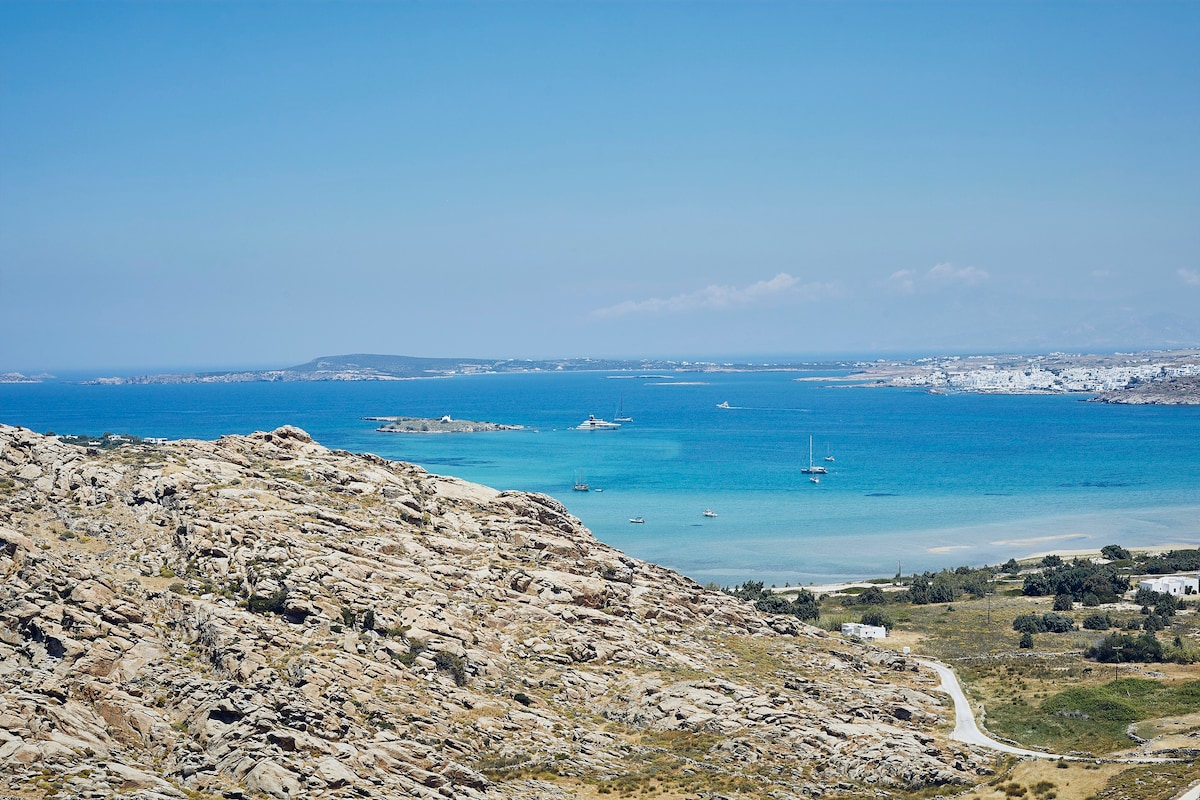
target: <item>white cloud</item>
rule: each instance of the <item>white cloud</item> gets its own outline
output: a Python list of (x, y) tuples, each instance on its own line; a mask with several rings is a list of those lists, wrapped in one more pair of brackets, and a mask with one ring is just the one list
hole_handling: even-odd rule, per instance
[(1176, 272), (1185, 284), (1191, 286), (1200, 286), (1200, 273), (1196, 270), (1185, 268), (1180, 268)]
[(948, 262), (935, 265), (923, 274), (913, 269), (901, 269), (891, 274), (885, 284), (895, 292), (911, 294), (919, 290), (927, 290), (950, 285), (976, 285), (989, 279), (989, 274), (984, 270), (973, 266), (957, 267)]
[(800, 279), (787, 273), (779, 273), (770, 279), (756, 282), (744, 287), (714, 284), (693, 292), (679, 294), (665, 298), (651, 298), (643, 300), (629, 300), (592, 312), (596, 317), (613, 317), (634, 314), (678, 313), (702, 310), (720, 310), (760, 305), (764, 305), (774, 300), (789, 298), (812, 300), (834, 293), (835, 285), (828, 283), (815, 283), (801, 284)]
[(897, 291), (905, 293), (911, 293), (915, 291), (915, 282), (917, 275), (916, 271), (911, 269), (903, 269), (895, 272), (889, 277), (889, 284)]
[(942, 263), (936, 265), (929, 270), (925, 277), (929, 282), (945, 284), (959, 283), (969, 285), (974, 285), (987, 280), (989, 276), (986, 271), (973, 266), (958, 268), (949, 263)]

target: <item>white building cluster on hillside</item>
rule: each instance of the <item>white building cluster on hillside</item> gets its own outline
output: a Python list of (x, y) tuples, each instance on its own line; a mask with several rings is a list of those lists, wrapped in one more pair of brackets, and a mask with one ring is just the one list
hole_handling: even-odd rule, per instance
[(922, 373), (896, 377), (893, 381), (894, 385), (940, 387), (975, 392), (1035, 393), (1088, 392), (1110, 391), (1126, 387), (1132, 382), (1146, 382), (1178, 377), (1200, 375), (1200, 364), (1143, 364), (1106, 367), (1069, 367), (1055, 370), (1033, 365), (1015, 368), (998, 368), (987, 363), (971, 369), (967, 364), (954, 364), (961, 369), (939, 365), (927, 366)]

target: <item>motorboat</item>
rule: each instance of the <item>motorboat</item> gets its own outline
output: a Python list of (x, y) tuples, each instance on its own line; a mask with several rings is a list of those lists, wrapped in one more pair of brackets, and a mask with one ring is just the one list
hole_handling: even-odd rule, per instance
[(718, 516), (717, 512), (710, 509), (705, 509), (702, 513), (704, 517), (713, 518)]
[(575, 428), (577, 430), (612, 430), (619, 429), (620, 424), (600, 419), (590, 414), (586, 420)]
[(716, 408), (725, 409), (730, 409), (732, 408), (728, 402), (729, 401), (724, 401), (721, 403), (717, 404)]
[(645, 519), (640, 516), (629, 518), (629, 522), (635, 524), (645, 524)]

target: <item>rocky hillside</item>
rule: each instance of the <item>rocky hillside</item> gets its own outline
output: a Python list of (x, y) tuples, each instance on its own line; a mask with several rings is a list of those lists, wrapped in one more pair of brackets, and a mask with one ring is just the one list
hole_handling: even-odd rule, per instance
[(670, 796), (894, 796), (926, 785), (972, 781), (985, 763), (946, 739), (953, 709), (932, 693), (937, 680), (906, 667), (895, 655), (837, 641), (791, 618), (762, 615), (749, 605), (602, 545), (558, 502), (540, 495), (496, 491), (375, 457), (325, 449), (296, 428), (216, 440), (92, 450), (0, 425), (0, 792), (15, 797), (331, 797), (587, 797), (640, 790)]
[(1200, 405), (1200, 375), (1166, 378), (1159, 380), (1133, 383), (1121, 389), (1101, 393), (1091, 399), (1097, 402), (1139, 405)]

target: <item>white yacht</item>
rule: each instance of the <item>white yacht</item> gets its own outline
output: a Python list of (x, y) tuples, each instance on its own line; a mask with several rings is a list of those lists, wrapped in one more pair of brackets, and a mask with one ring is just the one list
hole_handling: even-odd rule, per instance
[(613, 421), (617, 423), (633, 422), (633, 418), (625, 412), (623, 404), (623, 395), (622, 395), (616, 410), (614, 413), (614, 417)]
[(731, 407), (727, 400), (721, 403), (717, 404), (716, 408), (725, 409), (730, 409)]
[(704, 517), (713, 518), (718, 516), (717, 512), (710, 509), (705, 509), (702, 513)]
[(805, 468), (801, 468), (801, 473), (813, 475), (826, 474), (828, 471), (826, 467), (818, 465), (814, 465), (813, 461), (812, 446), (812, 438), (810, 435), (810, 442), (809, 465)]
[(629, 518), (629, 522), (635, 524), (644, 524), (645, 522), (644, 518), (640, 516), (637, 517)]
[(594, 415), (589, 415), (588, 419), (576, 427), (576, 430), (615, 430), (621, 426), (617, 423), (611, 422), (596, 418)]

